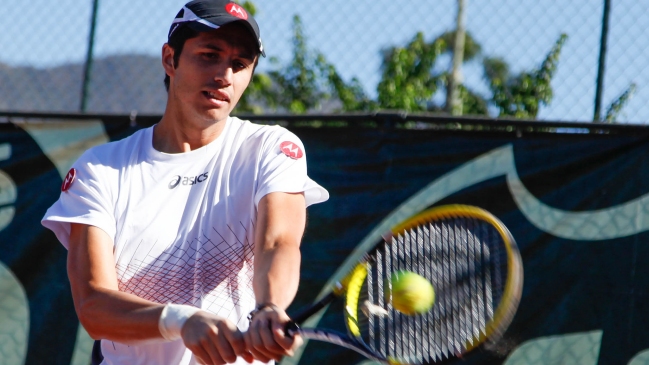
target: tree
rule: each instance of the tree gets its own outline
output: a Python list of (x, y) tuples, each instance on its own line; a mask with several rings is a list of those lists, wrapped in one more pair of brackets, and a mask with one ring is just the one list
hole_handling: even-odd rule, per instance
[(505, 61), (500, 58), (485, 58), (483, 62), (485, 77), (489, 83), (490, 88), (493, 94), (491, 101), (499, 110), (499, 116), (510, 116), (518, 118), (533, 119), (537, 117), (540, 105), (549, 105), (553, 97), (551, 82), (556, 70), (561, 50), (568, 37), (562, 33), (538, 69), (527, 72), (522, 72), (515, 76), (510, 75), (508, 66)]
[(293, 47), (292, 60), (286, 65), (282, 66), (276, 58), (271, 58), (271, 62), (278, 67), (266, 74), (255, 74), (247, 91), (237, 107), (237, 112), (248, 112), (259, 113), (264, 109), (258, 105), (263, 104), (266, 108), (274, 110), (280, 108), (298, 114), (318, 109), (325, 103), (333, 104), (340, 103), (340, 108), (344, 111), (367, 111), (377, 109), (378, 105), (366, 95), (358, 79), (353, 78), (350, 83), (346, 83), (333, 65), (328, 62), (323, 54), (316, 50), (309, 49), (300, 17), (296, 15), (293, 19), (293, 34), (292, 39)]
[(326, 90), (326, 85), (322, 78), (325, 61), (323, 56), (318, 52), (312, 52), (308, 49), (300, 17), (296, 15), (293, 19), (293, 27), (294, 31), (293, 40), (293, 58), (287, 66), (278, 70), (270, 71), (269, 76), (277, 88), (277, 96), (278, 104), (293, 113), (303, 113), (309, 110), (319, 109), (322, 101), (330, 97)]
[[(435, 72), (435, 67), (440, 55), (454, 53), (456, 31), (450, 31), (442, 34), (429, 43), (425, 42), (423, 33), (417, 33), (411, 42), (404, 47), (394, 47), (384, 51), (383, 70), (382, 78), (378, 86), (378, 100), (380, 108), (399, 109), (407, 111), (442, 111), (443, 107), (433, 103), (431, 99), (433, 95), (446, 87), (447, 92), (452, 72)], [(465, 114), (475, 114), (486, 115), (488, 110), (486, 101), (476, 93), (466, 88), (467, 87), (460, 83), (456, 85), (460, 104), (460, 109)], [(481, 54), (481, 47), (475, 40), (469, 31), (465, 31), (464, 36), (462, 62), (470, 62)]]
[[(553, 97), (552, 80), (556, 72), (562, 48), (569, 37), (562, 33), (538, 68), (512, 75), (508, 64), (501, 57), (485, 56), (480, 45), (459, 22), (456, 30), (446, 32), (427, 43), (421, 31), (405, 46), (388, 48), (382, 52), (382, 77), (377, 86), (377, 99), (370, 98), (356, 77), (347, 83), (332, 64), (319, 51), (309, 49), (300, 18), (296, 15), (293, 19), (293, 57), (289, 63), (282, 66), (275, 57), (270, 60), (277, 67), (267, 74), (255, 74), (249, 88), (237, 107), (237, 111), (260, 113), (266, 109), (281, 109), (294, 113), (302, 113), (320, 109), (324, 106), (329, 111), (371, 111), (381, 109), (394, 109), (409, 112), (430, 111), (434, 112), (449, 111), (450, 101), (456, 99), (460, 104), (455, 106), (454, 113), (468, 115), (489, 115), (489, 110), (497, 110), (500, 117), (535, 119), (541, 106), (551, 104)], [(484, 77), (492, 95), (480, 95), (461, 82), (458, 63), (470, 62), (477, 59), (482, 59)], [(609, 106), (606, 116), (601, 122), (614, 123), (635, 91), (636, 85), (632, 85)], [(450, 71), (439, 71), (439, 55), (450, 54), (455, 61)], [(438, 105), (433, 100), (434, 95), (444, 91), (447, 96), (445, 105)], [(249, 1), (243, 4), (253, 15), (255, 8)], [(462, 57), (455, 57), (457, 47), (462, 50)], [(460, 7), (458, 17), (462, 16)]]
[[(431, 99), (438, 89), (446, 85), (450, 76), (448, 72), (433, 73), (433, 69), (440, 55), (444, 53), (453, 53), (454, 47), (455, 31), (444, 33), (429, 43), (424, 40), (423, 33), (419, 33), (404, 47), (393, 47), (383, 51), (382, 78), (377, 87), (377, 100), (372, 99), (366, 94), (357, 77), (346, 83), (334, 66), (318, 50), (309, 50), (300, 18), (296, 15), (293, 19), (293, 57), (289, 64), (282, 67), (277, 59), (271, 57), (271, 62), (280, 66), (266, 74), (255, 73), (248, 89), (237, 106), (237, 112), (248, 112), (259, 113), (266, 109), (284, 109), (293, 113), (304, 113), (310, 110), (317, 110), (326, 102), (331, 109), (338, 105), (341, 111), (370, 111), (380, 109), (398, 109), (406, 111), (439, 111), (443, 108), (432, 103)], [(473, 114), (487, 114), (487, 103), (475, 93), (460, 84), (458, 90), (463, 109)], [(465, 36), (464, 49), (464, 61), (468, 61), (476, 57), (480, 52), (481, 47), (467, 31)], [(249, 2), (242, 4), (251, 14), (255, 14), (254, 6)]]
[(406, 111), (428, 111), (430, 100), (435, 93), (441, 81), (441, 77), (432, 73), (433, 66), (447, 44), (440, 38), (431, 43), (425, 43), (423, 33), (419, 32), (406, 47), (395, 47), (387, 51), (384, 59), (382, 78), (378, 85), (378, 102), (381, 109), (398, 109)]
[(261, 114), (267, 109), (273, 109), (277, 107), (278, 103), (275, 90), (273, 88), (273, 83), (271, 79), (267, 74), (255, 73), (248, 87), (237, 104), (234, 113), (246, 113)]
[(378, 109), (379, 107), (378, 103), (368, 97), (357, 78), (353, 78), (348, 85), (339, 74), (334, 66), (330, 64), (326, 64), (326, 73), (332, 92), (339, 100), (341, 102), (343, 111), (370, 111)]
[(602, 122), (612, 124), (617, 123), (617, 119), (621, 113), (623, 109), (632, 97), (636, 90), (636, 83), (631, 83), (629, 87), (608, 106), (605, 117), (600, 121), (595, 122)]
[[(446, 87), (446, 111), (449, 112), (448, 108), (449, 104), (449, 90), (453, 87), (457, 88), (457, 95), (451, 98), (457, 98), (460, 104), (456, 108), (456, 115), (488, 115), (488, 101), (482, 96), (468, 88), (461, 82), (456, 82), (456, 86), (452, 86), (452, 77), (453, 69), (457, 66), (452, 66), (451, 72), (444, 72), (440, 74), (441, 79)], [(462, 59), (462, 63), (470, 62), (482, 56), (482, 47), (468, 31), (464, 30), (463, 35), (464, 41), (460, 42), (463, 44)], [(446, 47), (443, 54), (454, 54), (457, 43), (456, 38), (457, 30), (444, 33), (437, 38), (445, 42)], [(435, 111), (441, 111), (443, 108), (434, 106), (428, 109)], [(458, 60), (458, 58), (453, 59)]]

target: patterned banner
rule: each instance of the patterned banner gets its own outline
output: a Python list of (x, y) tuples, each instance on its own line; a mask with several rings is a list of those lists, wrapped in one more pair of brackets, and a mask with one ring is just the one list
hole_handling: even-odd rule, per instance
[[(646, 155), (649, 139), (639, 134), (510, 133), (358, 128), (296, 128), (289, 128), (304, 141), (311, 177), (330, 191), (330, 201), (309, 208), (309, 221), (302, 247), (303, 263), (299, 292), (289, 314), (324, 292), (347, 271), (368, 245), (391, 225), (427, 207), (452, 203), (477, 205), (493, 213), (508, 226), (522, 251), (525, 273), (524, 291), (519, 310), (503, 341), (496, 348), (480, 349), (447, 363), (470, 364), (544, 365), (555, 364), (649, 364), (649, 334), (645, 333), (649, 319), (649, 246), (644, 244), (649, 236), (649, 168)], [(51, 232), (39, 225), (45, 210), (57, 199), (64, 176), (74, 160), (88, 147), (125, 137), (136, 130), (125, 117), (81, 121), (26, 118), (0, 124), (0, 365), (47, 364), (88, 364), (91, 341), (76, 319), (65, 269), (66, 252)], [(282, 365), (322, 363), (349, 364), (370, 363), (358, 355), (336, 346), (311, 341), (294, 358), (282, 360)], [(309, 324), (344, 330), (342, 304), (334, 304)]]

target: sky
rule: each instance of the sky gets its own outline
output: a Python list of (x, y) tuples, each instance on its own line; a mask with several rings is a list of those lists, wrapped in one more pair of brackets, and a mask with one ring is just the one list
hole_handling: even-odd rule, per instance
[[(301, 16), (309, 47), (322, 52), (346, 80), (357, 77), (370, 95), (375, 96), (376, 86), (380, 79), (380, 51), (386, 47), (404, 45), (420, 30), (428, 41), (455, 26), (456, 0), (334, 0), (322, 1), (290, 0), (256, 0), (257, 17), (268, 58), (260, 61), (259, 71), (273, 69), (272, 57), (284, 63), (290, 59), (291, 51), (292, 17), (297, 14)], [(467, 29), (482, 46), (484, 55), (503, 57), (515, 72), (537, 68), (562, 32), (569, 37), (563, 49), (556, 75), (553, 80), (554, 101), (540, 110), (539, 119), (565, 121), (592, 121), (600, 41), (603, 0), (467, 0)], [(50, 67), (84, 60), (87, 48), (92, 0), (31, 0), (27, 9), (23, 0), (0, 0), (2, 6), (0, 12), (0, 62), (14, 66)], [(603, 102), (607, 106), (633, 82), (637, 84), (637, 91), (619, 120), (625, 123), (644, 124), (649, 120), (649, 38), (645, 35), (649, 25), (649, 1), (612, 0)], [(96, 57), (132, 53), (158, 56), (172, 19), (186, 1), (182, 0), (99, 0), (99, 14), (96, 31), (95, 52)], [(482, 94), (488, 94), (479, 61), (464, 65), (463, 72), (466, 85)], [(441, 67), (446, 67), (449, 61), (448, 57), (441, 60)]]

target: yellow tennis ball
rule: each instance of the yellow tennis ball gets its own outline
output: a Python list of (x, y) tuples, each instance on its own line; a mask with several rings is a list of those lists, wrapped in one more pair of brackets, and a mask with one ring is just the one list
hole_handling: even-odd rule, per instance
[(433, 306), (435, 299), (435, 293), (432, 284), (425, 278), (413, 272), (407, 271), (397, 271), (391, 275), (391, 285), (392, 283), (391, 294), (392, 306), (398, 311), (407, 315), (413, 315), (427, 312)]

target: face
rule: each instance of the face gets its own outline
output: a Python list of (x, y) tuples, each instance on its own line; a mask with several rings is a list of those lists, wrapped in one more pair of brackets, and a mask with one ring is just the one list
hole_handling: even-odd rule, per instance
[(198, 123), (204, 127), (226, 119), (237, 103), (251, 80), (257, 55), (254, 47), (256, 43), (248, 30), (235, 23), (231, 23), (210, 32), (201, 32), (197, 37), (188, 39), (185, 43), (177, 65), (173, 64), (174, 50), (166, 44), (163, 48), (163, 65), (170, 78), (168, 106), (181, 118), (192, 123)]

